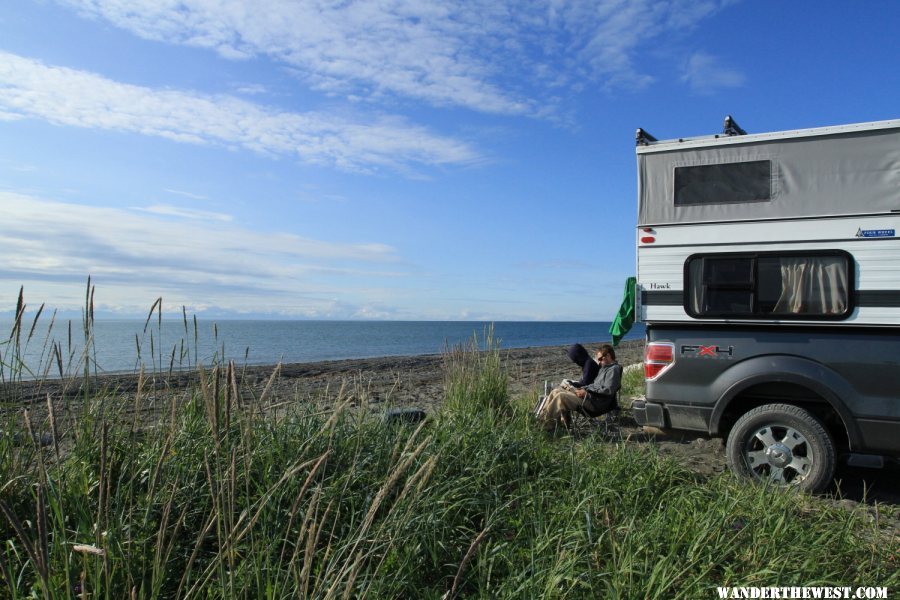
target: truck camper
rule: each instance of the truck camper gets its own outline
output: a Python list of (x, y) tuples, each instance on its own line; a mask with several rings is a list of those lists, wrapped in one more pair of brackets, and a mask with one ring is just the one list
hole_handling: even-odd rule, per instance
[(666, 429), (692, 430), (726, 438), (727, 463), (738, 474), (777, 485), (817, 491), (830, 486), (838, 459), (865, 466), (879, 466), (900, 456), (900, 235), (900, 120), (747, 135), (729, 116), (720, 135), (659, 141), (641, 129), (637, 131), (638, 199), (636, 313), (646, 326), (645, 364), (646, 400), (634, 404), (638, 423)]

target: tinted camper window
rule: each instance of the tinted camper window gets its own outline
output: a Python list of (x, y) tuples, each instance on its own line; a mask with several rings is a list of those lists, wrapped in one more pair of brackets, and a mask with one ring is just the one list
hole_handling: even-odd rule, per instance
[(690, 256), (685, 265), (685, 311), (695, 318), (720, 317), (774, 319), (844, 319), (851, 313), (852, 258), (848, 253), (841, 251), (804, 253), (743, 253)]
[(715, 204), (766, 201), (771, 200), (771, 162), (767, 160), (695, 166), (676, 167), (674, 179), (674, 205)]

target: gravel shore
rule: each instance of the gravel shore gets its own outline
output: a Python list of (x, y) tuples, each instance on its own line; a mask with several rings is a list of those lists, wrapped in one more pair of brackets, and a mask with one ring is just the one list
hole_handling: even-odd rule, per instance
[[(443, 401), (443, 356), (427, 355), (368, 358), (293, 364), (235, 367), (235, 377), (243, 402), (258, 403), (263, 410), (276, 410), (300, 402), (311, 402), (327, 411), (340, 395), (376, 413), (389, 408), (418, 408), (433, 414)], [(678, 461), (702, 478), (726, 471), (723, 441), (696, 434), (669, 436), (659, 433), (649, 434), (637, 426), (626, 411), (617, 432), (618, 439), (639, 444), (651, 444), (662, 454)], [(566, 357), (567, 346), (505, 349), (500, 351), (509, 375), (509, 390), (512, 397), (525, 396), (543, 390), (545, 381), (556, 382), (563, 378), (579, 378), (580, 370)], [(0, 384), (0, 410), (20, 420), (24, 407), (31, 411), (33, 423), (45, 422), (48, 396), (53, 401), (58, 417), (62, 417), (64, 407), (77, 414), (82, 379)], [(883, 502), (895, 505), (887, 512), (897, 519), (900, 491), (896, 467), (872, 470), (842, 467), (837, 475), (842, 479), (839, 495), (848, 504)], [(143, 383), (141, 409), (149, 421), (168, 409), (172, 398), (185, 398), (199, 376), (193, 371), (163, 376), (148, 375)], [(138, 375), (102, 375), (91, 380), (92, 389), (105, 391), (121, 400), (122, 414), (132, 419), (132, 406), (138, 385)], [(624, 366), (642, 362), (643, 341), (624, 341), (616, 349), (618, 362)], [(581, 342), (591, 351), (604, 342)], [(622, 399), (627, 407), (630, 399)]]
[[(381, 404), (403, 407), (418, 407), (432, 413), (443, 401), (443, 357), (439, 354), (426, 355), (383, 357), (340, 360), (282, 365), (265, 398), (265, 403), (279, 403), (309, 401), (321, 402), (336, 398), (343, 385), (346, 395), (354, 395), (373, 406)], [(581, 370), (566, 357), (567, 346), (501, 349), (500, 353), (510, 375), (510, 394), (523, 395), (542, 388), (545, 381), (557, 382), (562, 378), (579, 378)], [(84, 383), (80, 378), (63, 381), (26, 382), (2, 385), (5, 399), (15, 399), (18, 407), (34, 404), (36, 409), (45, 404), (48, 393), (54, 399), (77, 398)], [(235, 373), (242, 394), (259, 400), (276, 369), (275, 365), (237, 367)], [(143, 386), (144, 390), (184, 390), (197, 381), (197, 371), (160, 375), (147, 374)], [(126, 400), (136, 392), (138, 385), (137, 374), (101, 375), (90, 381), (94, 389), (113, 391)], [(617, 350), (618, 361), (624, 366), (642, 361), (643, 341), (621, 342)], [(583, 343), (589, 349), (598, 347), (603, 342)]]

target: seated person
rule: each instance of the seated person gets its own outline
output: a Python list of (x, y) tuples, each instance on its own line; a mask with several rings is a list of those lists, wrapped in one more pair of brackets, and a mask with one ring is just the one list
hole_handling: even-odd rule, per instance
[(592, 416), (597, 416), (618, 408), (616, 395), (621, 385), (622, 368), (616, 361), (615, 352), (612, 346), (607, 344), (600, 347), (596, 354), (600, 367), (595, 380), (591, 383), (579, 388), (566, 389), (561, 387), (553, 390), (542, 405), (539, 416), (548, 431), (553, 431), (561, 424), (568, 428), (571, 423), (571, 410), (582, 410)]
[[(561, 382), (559, 387), (565, 390), (572, 391), (594, 382), (599, 370), (599, 365), (590, 356), (587, 350), (580, 343), (574, 343), (567, 351), (567, 356), (582, 369), (582, 376), (580, 380), (564, 379)], [(550, 394), (540, 397), (534, 411), (536, 416), (540, 416), (543, 409)]]
[(575, 343), (568, 349), (567, 354), (570, 359), (582, 369), (582, 376), (580, 380), (576, 381), (569, 379), (562, 379), (562, 387), (577, 388), (581, 388), (588, 384), (593, 383), (599, 371), (599, 365), (590, 356), (587, 350), (580, 343)]

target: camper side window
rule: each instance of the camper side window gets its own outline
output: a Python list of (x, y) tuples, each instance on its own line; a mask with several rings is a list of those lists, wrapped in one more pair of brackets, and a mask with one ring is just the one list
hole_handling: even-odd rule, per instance
[(683, 205), (714, 204), (767, 201), (771, 200), (771, 189), (772, 173), (771, 162), (767, 160), (756, 161), (677, 167), (674, 174), (674, 205), (679, 206)]
[(685, 311), (694, 318), (717, 317), (780, 319), (803, 318), (840, 319), (848, 317), (851, 311), (852, 256), (842, 251), (828, 252), (736, 253), (690, 256), (685, 265)]

